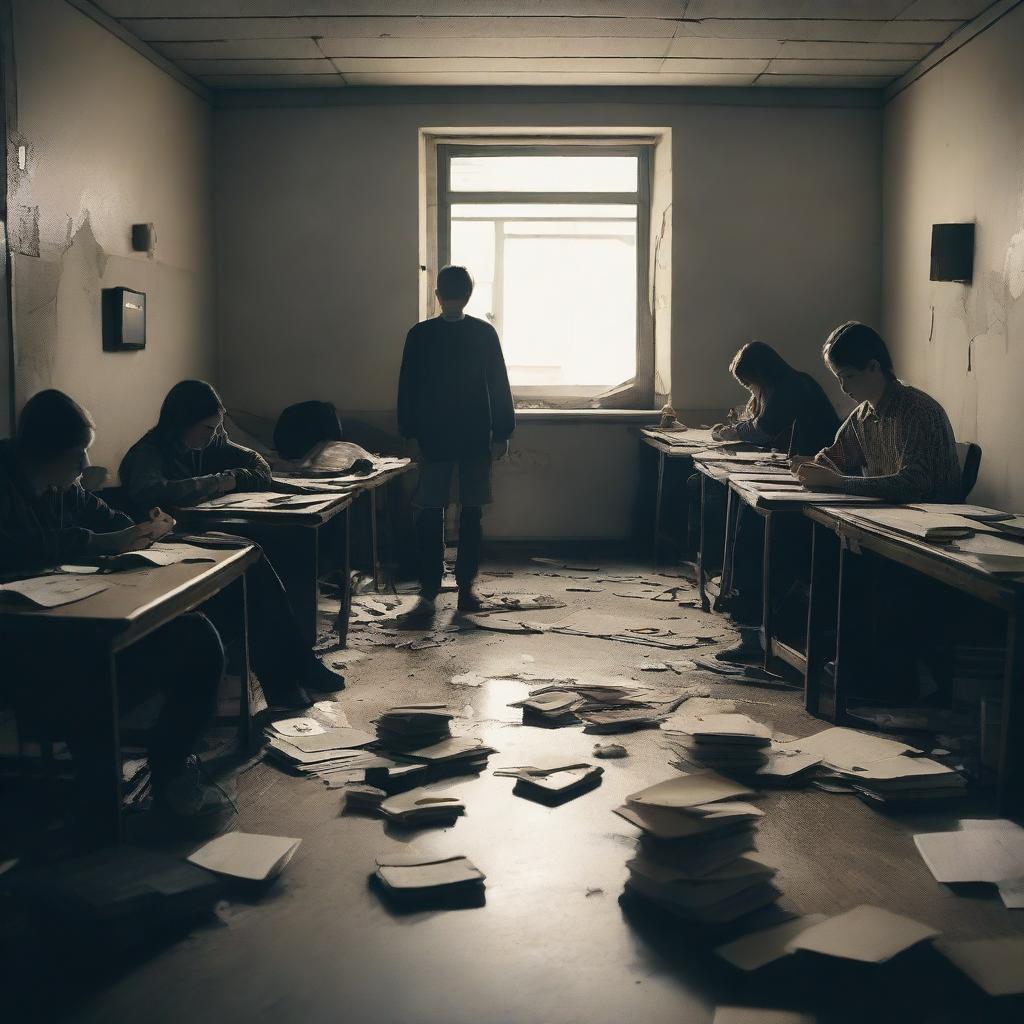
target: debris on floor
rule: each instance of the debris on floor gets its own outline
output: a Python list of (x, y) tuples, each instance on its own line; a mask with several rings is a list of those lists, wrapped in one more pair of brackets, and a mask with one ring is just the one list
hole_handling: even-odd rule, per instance
[(383, 893), (397, 902), (411, 903), (417, 907), (440, 902), (448, 906), (453, 900), (460, 906), (483, 904), (484, 884), (486, 876), (465, 856), (431, 856), (415, 853), (379, 855), (376, 859), (377, 868), (372, 877)]
[(191, 863), (219, 875), (252, 882), (268, 882), (279, 875), (291, 860), (303, 840), (296, 838), (252, 834), (234, 831), (217, 837), (194, 851), (187, 859)]
[(616, 743), (599, 743), (595, 743), (593, 752), (595, 757), (603, 759), (616, 759), (628, 756), (628, 752), (626, 748), (620, 744)]
[(553, 761), (545, 766), (525, 766), (495, 770), (494, 775), (501, 777), (510, 777), (517, 780), (512, 793), (552, 806), (566, 802), (591, 790), (600, 784), (603, 768), (583, 762), (563, 762)]

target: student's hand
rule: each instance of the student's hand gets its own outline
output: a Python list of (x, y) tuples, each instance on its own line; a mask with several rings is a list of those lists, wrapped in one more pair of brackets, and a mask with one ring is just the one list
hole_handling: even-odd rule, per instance
[(737, 435), (735, 425), (726, 423), (728, 424), (717, 424), (712, 429), (712, 438), (719, 441), (730, 440), (735, 440)]
[(796, 477), (802, 485), (811, 489), (820, 489), (828, 491), (837, 491), (841, 489), (842, 476), (831, 469), (811, 461), (803, 464), (795, 472)]
[(804, 465), (814, 462), (814, 457), (801, 455), (792, 455), (789, 460), (790, 464), (790, 468), (794, 475), (796, 475), (798, 469)]
[(220, 474), (223, 484), (225, 494), (235, 491), (237, 487), (237, 476), (233, 470), (227, 470)]
[(507, 458), (509, 453), (509, 440), (504, 440), (500, 441), (494, 440), (491, 445), (491, 455), (492, 461), (501, 461)]
[(151, 546), (155, 539), (148, 531), (150, 526), (148, 522), (127, 529), (108, 533), (101, 533), (93, 534), (89, 543), (89, 553), (99, 555), (116, 555), (131, 551), (143, 550)]

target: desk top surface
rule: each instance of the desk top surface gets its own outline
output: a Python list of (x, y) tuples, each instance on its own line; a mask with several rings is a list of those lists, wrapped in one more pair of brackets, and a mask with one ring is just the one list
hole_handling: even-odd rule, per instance
[[(1013, 573), (987, 567), (985, 555), (972, 550), (974, 538), (943, 544), (932, 543), (858, 518), (856, 508), (828, 506), (809, 506), (803, 511), (807, 517), (863, 544), (896, 561), (977, 593), (984, 597), (998, 591), (1010, 596), (1017, 603), (1024, 594), (1024, 573)], [(1024, 543), (1005, 541), (1017, 547), (1024, 558)], [(998, 566), (998, 556), (989, 556), (987, 565)], [(978, 542), (985, 547), (988, 542)]]
[(81, 600), (54, 608), (41, 608), (5, 600), (0, 608), (0, 625), (9, 627), (14, 624), (57, 629), (94, 629), (104, 635), (143, 633), (202, 603), (239, 577), (260, 555), (252, 544), (238, 547), (204, 549), (212, 561), (189, 562), (95, 575), (96, 582), (104, 584), (106, 589)]
[[(220, 498), (181, 511), (181, 517), (185, 519), (211, 521), (219, 523), (246, 522), (263, 525), (320, 526), (349, 507), (358, 495), (357, 491), (340, 491), (317, 495), (296, 495), (296, 499), (305, 499), (304, 504), (289, 508), (286, 502), (273, 507), (247, 508), (226, 503)], [(256, 501), (260, 498), (275, 497), (275, 492), (254, 492), (236, 495), (239, 499), (250, 498)]]

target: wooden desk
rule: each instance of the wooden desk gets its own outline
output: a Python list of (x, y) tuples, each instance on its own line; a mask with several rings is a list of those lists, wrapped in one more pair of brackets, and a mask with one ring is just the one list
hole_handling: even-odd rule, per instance
[(341, 604), (335, 625), (342, 646), (346, 646), (351, 597), (350, 566), (350, 509), (354, 499), (353, 491), (324, 495), (321, 501), (311, 505), (263, 511), (210, 507), (208, 503), (180, 511), (178, 516), (192, 529), (216, 530), (241, 535), (259, 543), (279, 574), (304, 637), (313, 645), (317, 638), (319, 586), (323, 540), (334, 538), (341, 553), (341, 565), (331, 567), (341, 575)]
[[(698, 558), (697, 563), (698, 591), (702, 609), (706, 611), (711, 610), (711, 602), (708, 596), (707, 579), (706, 548), (707, 506), (708, 480), (721, 484), (726, 488), (727, 497), (724, 528), (727, 545), (730, 532), (730, 525), (732, 517), (732, 495), (728, 485), (730, 470), (727, 464), (705, 453), (705, 456), (694, 458), (694, 468), (701, 476), (699, 534)], [(716, 598), (726, 591), (724, 574), (728, 558), (728, 547), (723, 556), (723, 574), (722, 585)]]
[[(818, 507), (805, 510), (805, 515), (813, 522), (811, 602), (808, 619), (808, 645), (804, 695), (811, 714), (821, 713), (839, 723), (847, 719), (848, 683), (846, 669), (853, 646), (861, 639), (844, 630), (844, 621), (865, 572), (859, 553), (864, 549), (968, 594), (1006, 615), (1006, 650), (1003, 677), (1001, 746), (997, 783), (997, 798), (1001, 813), (1020, 814), (1024, 809), (1024, 703), (1016, 692), (1024, 680), (1024, 577), (1006, 577), (989, 573), (971, 563), (965, 555), (854, 519), (852, 508)], [(826, 638), (832, 621), (836, 630), (833, 694), (821, 694), (823, 668), (830, 655)], [(828, 557), (838, 547), (838, 582), (829, 588)]]
[[(394, 468), (356, 484), (350, 492), (355, 498), (366, 494), (370, 505), (370, 524), (373, 580), (375, 593), (381, 591), (381, 567), (379, 549), (379, 535), (377, 519), (378, 507), (378, 492), (392, 484), (396, 479), (413, 470), (415, 464), (409, 460), (405, 465)], [(387, 501), (389, 517), (391, 510), (391, 499)], [(392, 543), (394, 543), (393, 532), (393, 518), (392, 521)]]
[(213, 562), (187, 563), (109, 574), (100, 577), (108, 589), (82, 600), (52, 609), (4, 605), (0, 610), (0, 635), (15, 631), (20, 643), (29, 643), (42, 649), (74, 650), (77, 662), (83, 666), (83, 678), (103, 679), (105, 692), (97, 697), (109, 701), (106, 736), (102, 737), (111, 763), (111, 784), (105, 803), (103, 830), (118, 841), (122, 835), (122, 781), (116, 655), (167, 623), (197, 607), (235, 582), (239, 586), (243, 655), (240, 712), (244, 746), (249, 747), (249, 697), (246, 624), (245, 619), (245, 570), (259, 558), (255, 547), (247, 546), (229, 549), (207, 549)]
[[(693, 453), (706, 449), (706, 443), (703, 439), (687, 443), (670, 443), (656, 433), (643, 428), (640, 432), (641, 442), (655, 450), (658, 455), (657, 476), (652, 547), (652, 557), (655, 565), (659, 563), (660, 545), (662, 537), (661, 526), (666, 459), (692, 459)], [(691, 432), (687, 431), (679, 435), (684, 437)]]

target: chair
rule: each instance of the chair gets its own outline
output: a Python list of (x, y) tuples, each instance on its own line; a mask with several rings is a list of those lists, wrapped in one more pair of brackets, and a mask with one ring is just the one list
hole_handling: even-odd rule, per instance
[(982, 455), (982, 449), (978, 444), (971, 442), (962, 442), (955, 445), (960, 468), (962, 485), (961, 500), (965, 502), (975, 486), (978, 477)]

